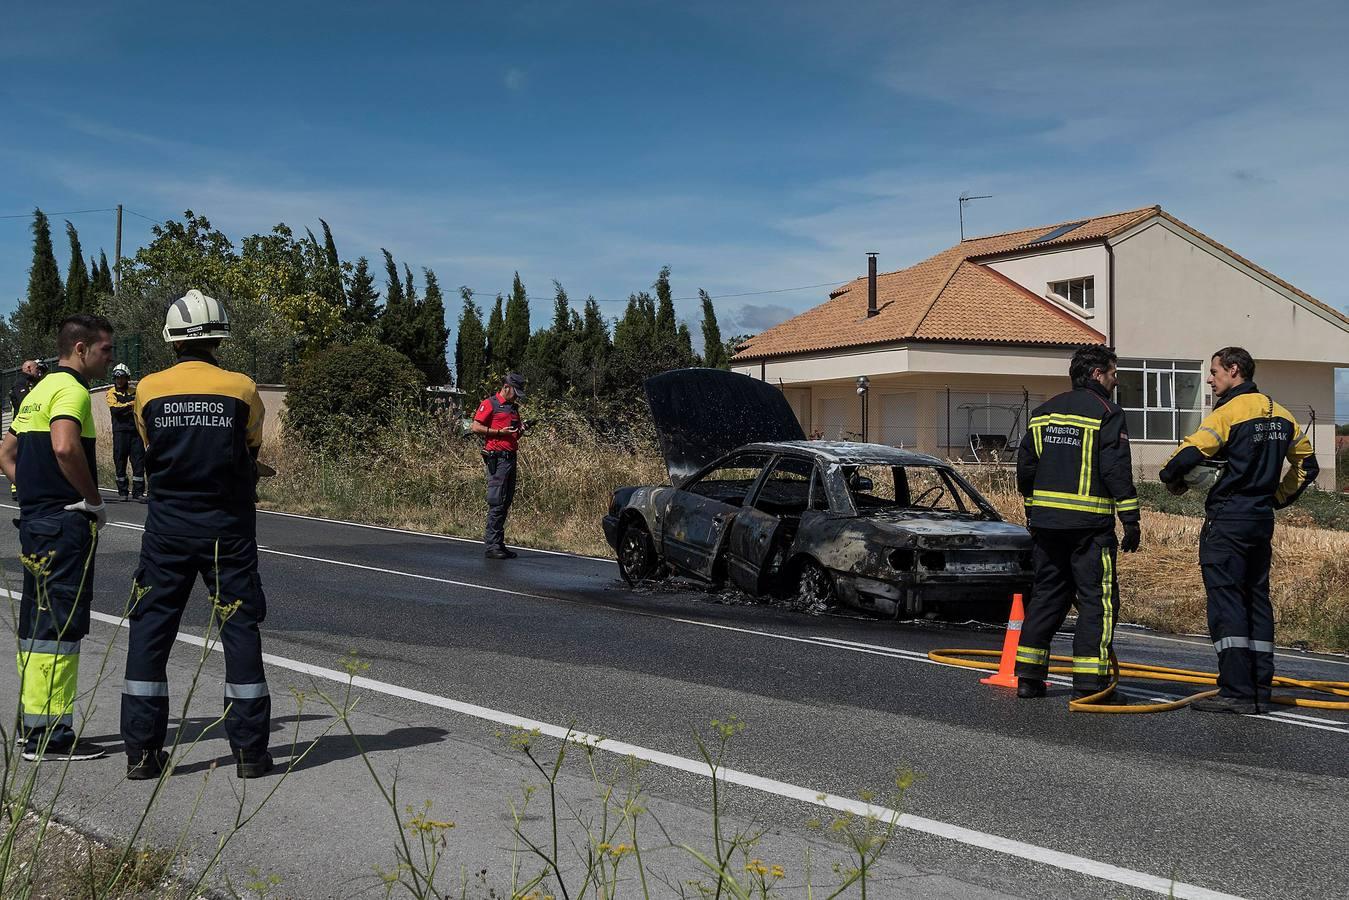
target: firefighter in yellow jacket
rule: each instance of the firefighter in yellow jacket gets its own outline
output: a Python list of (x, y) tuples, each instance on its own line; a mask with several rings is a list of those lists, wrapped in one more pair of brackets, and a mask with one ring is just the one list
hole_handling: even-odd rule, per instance
[[(1019, 698), (1044, 697), (1051, 641), (1073, 604), (1078, 610), (1073, 649), (1073, 689), (1075, 699), (1098, 693), (1108, 687), (1113, 631), (1119, 612), (1116, 550), (1136, 552), (1141, 540), (1139, 503), (1133, 479), (1130, 445), (1123, 411), (1111, 398), (1117, 381), (1115, 353), (1095, 344), (1076, 351), (1069, 366), (1074, 389), (1051, 399), (1032, 412), (1028, 430), (1019, 447), (1017, 465), (1018, 486), (1025, 499), (1028, 523), (1033, 538), (1034, 586), (1015, 659)], [(1114, 521), (1117, 514), (1123, 526), (1123, 540), (1117, 544)], [(1123, 702), (1115, 694), (1104, 702)]]
[(78, 668), (81, 643), (89, 628), (98, 530), (108, 521), (97, 485), (95, 430), (88, 382), (105, 374), (112, 353), (111, 324), (100, 316), (81, 314), (64, 319), (57, 332), (58, 366), (25, 395), (10, 430), (0, 444), (0, 468), (9, 479), (21, 483), (19, 533), (24, 570), (18, 628), (22, 753), (29, 760), (86, 760), (104, 756), (103, 748), (76, 737), (73, 709), (78, 692)]
[(1212, 356), (1209, 381), (1218, 402), (1196, 432), (1185, 439), (1160, 473), (1161, 480), (1179, 494), (1202, 467), (1211, 467), (1217, 477), (1206, 498), (1206, 518), (1200, 535), (1199, 559), (1207, 596), (1208, 625), (1219, 663), (1218, 696), (1192, 702), (1190, 708), (1198, 711), (1249, 714), (1266, 711), (1270, 701), (1274, 669), (1274, 621), (1269, 589), (1275, 511), (1292, 503), (1318, 477), (1319, 467), (1310, 441), (1289, 412), (1254, 384), (1255, 361), (1245, 349), (1228, 346)]
[[(119, 362), (112, 370), (113, 384), (106, 393), (112, 428), (114, 469), (117, 489), (120, 501), (144, 501), (144, 445), (135, 421), (136, 388), (131, 384), (129, 367)], [(130, 495), (128, 491), (127, 467), (129, 462), (131, 468)]]
[(228, 316), (219, 302), (193, 289), (169, 307), (163, 334), (176, 353), (178, 364), (141, 380), (136, 395), (136, 421), (145, 440), (150, 497), (131, 610), (126, 676), (121, 705), (121, 730), (128, 758), (128, 779), (158, 779), (169, 762), (165, 744), (169, 710), (168, 657), (196, 579), (200, 576), (214, 605), (225, 656), (225, 729), (240, 778), (261, 777), (274, 767), (268, 749), (271, 703), (262, 660), (260, 625), (265, 616), (265, 600), (258, 572), (254, 498), (264, 411), (254, 382), (244, 375), (221, 369), (213, 353), (230, 332)]

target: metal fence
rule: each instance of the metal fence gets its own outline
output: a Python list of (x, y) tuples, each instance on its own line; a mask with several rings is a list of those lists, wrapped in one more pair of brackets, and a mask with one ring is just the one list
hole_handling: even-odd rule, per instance
[(807, 433), (814, 439), (866, 441), (913, 449), (942, 457), (974, 463), (1004, 463), (1013, 460), (1028, 421), (1030, 409), (1045, 399), (1022, 388), (1009, 391), (976, 390), (965, 387), (872, 388), (864, 394), (835, 392), (802, 393), (794, 397), (792, 388), (784, 389)]

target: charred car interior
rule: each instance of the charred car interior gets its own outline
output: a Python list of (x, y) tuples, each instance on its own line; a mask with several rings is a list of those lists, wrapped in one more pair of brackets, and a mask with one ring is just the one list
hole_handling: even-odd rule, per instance
[(626, 580), (634, 584), (675, 573), (717, 586), (728, 582), (751, 595), (794, 599), (797, 604), (817, 611), (843, 605), (884, 617), (1004, 615), (1012, 593), (1030, 589), (1030, 536), (1024, 528), (1003, 521), (991, 505), (950, 465), (933, 457), (883, 445), (807, 440), (783, 395), (772, 385), (721, 370), (683, 370), (655, 376), (646, 383), (648, 400), (671, 480), (670, 485), (620, 488), (602, 524)]

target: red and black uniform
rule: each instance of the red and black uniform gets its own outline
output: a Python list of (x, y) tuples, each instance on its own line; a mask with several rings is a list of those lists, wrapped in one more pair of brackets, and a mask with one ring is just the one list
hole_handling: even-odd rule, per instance
[(505, 524), (516, 488), (516, 462), (521, 418), (516, 403), (504, 400), (499, 392), (482, 400), (473, 419), (495, 433), (514, 427), (514, 433), (488, 436), (484, 446), (483, 455), (488, 474), (486, 499), (488, 508), (485, 531), (485, 550), (505, 550)]
[(1110, 652), (1118, 608), (1115, 566), (1117, 543), (1113, 520), (1117, 514), (1127, 528), (1136, 527), (1140, 516), (1124, 412), (1096, 382), (1055, 397), (1033, 411), (1028, 430), (1019, 447), (1017, 465), (1018, 487), (1025, 500), (1028, 522), (1033, 538), (1035, 580), (1017, 653), (1016, 674), (1022, 678), (1043, 680), (1047, 673), (1051, 641), (1074, 603), (1078, 609), (1073, 658), (1074, 689), (1078, 693), (1094, 693), (1108, 686)]
[(1165, 483), (1173, 485), (1199, 464), (1212, 459), (1226, 464), (1206, 499), (1206, 519), (1200, 535), (1199, 560), (1206, 589), (1209, 631), (1219, 660), (1219, 696), (1264, 705), (1269, 703), (1274, 671), (1274, 622), (1269, 585), (1275, 510), (1291, 504), (1320, 473), (1312, 444), (1288, 410), (1260, 391), (1253, 382), (1243, 382), (1225, 393), (1196, 432), (1185, 439), (1158, 476)]
[(106, 393), (112, 425), (114, 470), (119, 497), (123, 500), (128, 499), (127, 465), (129, 461), (132, 471), (130, 499), (138, 499), (143, 495), (145, 482), (144, 453), (144, 444), (136, 425), (135, 417), (136, 387), (130, 384), (125, 392), (118, 390), (115, 384)]

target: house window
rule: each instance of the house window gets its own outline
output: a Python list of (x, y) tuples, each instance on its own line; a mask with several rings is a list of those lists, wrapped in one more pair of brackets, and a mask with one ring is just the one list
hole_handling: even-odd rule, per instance
[(1121, 359), (1118, 365), (1117, 401), (1125, 410), (1128, 432), (1133, 440), (1176, 442), (1197, 430), (1202, 418), (1202, 366), (1200, 362)]
[(1094, 277), (1085, 277), (1054, 282), (1049, 284), (1050, 292), (1062, 300), (1085, 310), (1094, 310)]

